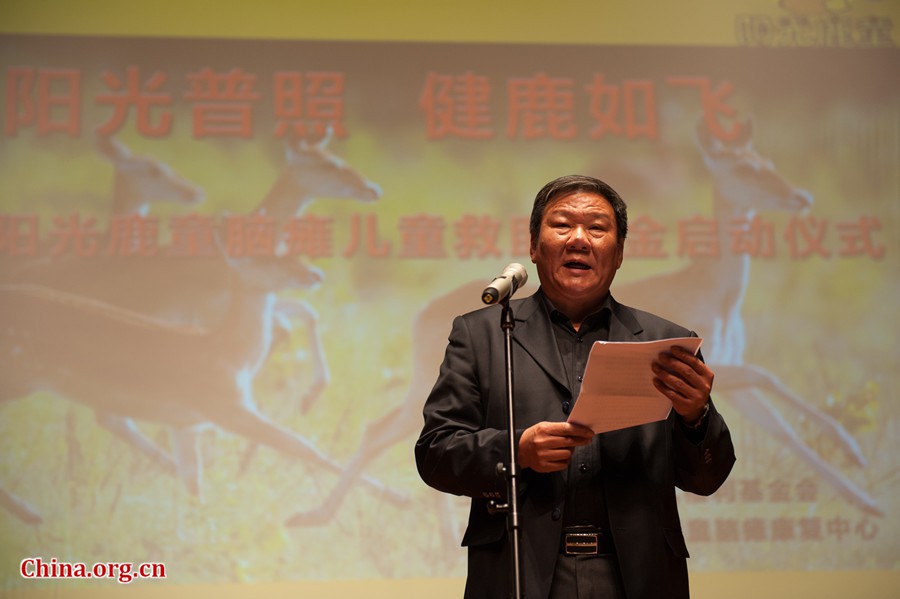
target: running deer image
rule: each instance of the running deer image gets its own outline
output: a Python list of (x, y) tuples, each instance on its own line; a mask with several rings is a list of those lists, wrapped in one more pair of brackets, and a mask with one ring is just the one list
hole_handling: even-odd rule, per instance
[[(110, 218), (138, 215), (146, 216), (154, 205), (168, 203), (187, 208), (195, 207), (205, 199), (205, 193), (200, 187), (182, 177), (171, 166), (149, 155), (134, 152), (116, 137), (97, 133), (95, 137), (95, 148), (98, 154), (113, 166), (113, 178), (108, 210)], [(102, 265), (98, 268), (86, 262), (62, 257), (56, 260), (44, 255), (49, 248), (49, 243), (44, 243), (37, 258), (21, 261), (9, 261), (3, 269), (3, 281), (46, 280), (57, 286), (78, 288), (83, 283), (91, 292), (99, 287), (98, 278), (108, 277), (109, 273), (104, 274)], [(98, 411), (98, 422), (115, 434), (124, 438), (137, 449), (170, 472), (175, 472), (175, 462), (147, 438), (131, 422)], [(40, 523), (41, 517), (28, 503), (17, 498), (4, 489), (0, 489), (0, 504), (22, 520), (31, 523)], [(0, 384), (0, 403), (32, 394), (34, 390), (24, 386), (16, 386), (8, 382)]]
[[(820, 428), (858, 466), (867, 463), (856, 441), (840, 423), (786, 386), (773, 371), (745, 361), (746, 340), (741, 309), (750, 274), (750, 256), (722, 251), (717, 258), (696, 258), (682, 269), (612, 287), (613, 296), (620, 302), (654, 312), (693, 329), (704, 337), (703, 354), (716, 373), (714, 393), (728, 396), (722, 400), (794, 453), (848, 502), (867, 514), (882, 514), (875, 501), (848, 476), (820, 457), (798, 434), (772, 400), (800, 414)], [(479, 279), (433, 299), (416, 314), (412, 326), (412, 363), (410, 384), (399, 406), (367, 426), (360, 445), (331, 494), (317, 507), (296, 513), (287, 521), (290, 526), (320, 526), (333, 519), (344, 497), (369, 464), (394, 445), (418, 433), (422, 424), (421, 407), (437, 376), (450, 326), (454, 316), (482, 307), (478, 299), (487, 281)], [(734, 222), (747, 227), (757, 212), (774, 211), (793, 213), (808, 209), (814, 201), (810, 193), (791, 184), (752, 145), (753, 123), (749, 120), (742, 124), (740, 137), (727, 145), (712, 136), (701, 120), (696, 129), (697, 144), (712, 179), (714, 213), (721, 248), (730, 248), (729, 227)], [(454, 526), (452, 509), (441, 508), (442, 527), (446, 535)], [(535, 288), (531, 284), (519, 294), (528, 294)]]
[[(291, 257), (229, 260), (231, 270), (228, 307), (221, 323), (209, 330), (183, 325), (175, 325), (95, 300), (31, 284), (0, 284), (0, 302), (3, 306), (0, 327), (0, 376), (3, 398), (15, 397), (25, 390), (50, 392), (103, 412), (130, 419), (167, 424), (173, 429), (179, 475), (195, 494), (203, 472), (196, 445), (198, 428), (212, 425), (274, 449), (309, 465), (340, 474), (341, 467), (301, 436), (272, 422), (256, 408), (252, 383), (271, 350), (274, 315), (279, 305), (277, 290), (314, 287), (322, 281), (322, 273)], [(363, 482), (378, 496), (401, 503), (404, 497), (365, 477)], [(22, 502), (10, 502), (6, 493), (7, 505), (20, 517), (24, 514)]]
[(727, 394), (728, 404), (795, 454), (848, 502), (867, 514), (882, 515), (877, 503), (847, 476), (822, 458), (801, 437), (770, 399), (776, 399), (820, 428), (834, 445), (842, 450), (855, 466), (864, 466), (866, 462), (857, 442), (838, 421), (787, 387), (773, 371), (745, 361), (746, 338), (741, 308), (750, 278), (750, 255), (728, 251), (732, 226), (749, 228), (755, 213), (763, 211), (797, 212), (810, 207), (813, 200), (809, 192), (794, 187), (778, 174), (771, 162), (757, 153), (752, 146), (753, 123), (749, 121), (743, 125), (741, 137), (726, 145), (715, 138), (701, 124), (697, 130), (698, 145), (714, 181), (713, 218), (717, 224), (721, 254), (714, 258), (697, 258), (681, 269), (613, 288), (613, 292), (618, 301), (660, 313), (704, 335), (704, 356), (716, 372), (716, 392)]
[[(47, 299), (35, 302), (33, 311), (48, 310), (78, 319), (78, 307), (92, 312), (122, 316), (128, 322), (144, 321), (165, 328), (184, 331), (215, 329), (235, 308), (235, 266), (219, 251), (205, 257), (168, 256), (164, 247), (157, 256), (96, 256), (91, 259), (35, 260), (4, 278), (4, 301), (21, 302), (31, 292)], [(251, 213), (268, 216), (280, 224), (299, 214), (317, 197), (373, 202), (381, 196), (381, 189), (328, 150), (329, 134), (316, 143), (291, 138), (286, 145), (286, 164), (267, 193)], [(317, 327), (318, 316), (305, 300), (294, 298), (274, 300), (265, 320), (252, 321), (243, 328), (245, 336), (252, 327), (265, 328), (265, 353), (257, 356), (256, 372), (280, 340), (285, 339), (298, 321), (307, 335), (307, 359), (313, 368), (306, 392), (299, 400), (302, 411), (308, 411), (329, 383), (329, 373)], [(96, 410), (97, 421), (168, 472), (177, 472), (191, 493), (199, 492), (202, 459), (186, 447), (194, 447), (191, 432), (180, 429), (175, 436), (177, 455), (173, 457), (150, 441), (138, 428), (128, 410), (114, 409), (97, 402), (81, 401)], [(158, 190), (144, 195), (121, 191), (140, 188), (135, 181), (123, 181), (120, 171), (135, 173), (144, 171), (122, 167), (133, 155), (119, 141), (101, 137), (98, 144), (104, 156), (116, 164), (114, 212), (146, 211), (153, 198), (162, 197)], [(303, 266), (317, 276), (294, 277), (288, 286), (276, 277), (256, 279), (256, 292), (267, 296), (286, 288), (313, 291), (323, 280), (321, 271)], [(0, 402), (25, 397), (45, 387), (38, 378), (22, 376), (0, 382)], [(1, 494), (0, 503), (26, 521), (40, 521), (37, 512), (8, 493)], [(24, 330), (20, 324), (15, 334), (42, 334), (65, 346), (69, 332), (65, 327)], [(114, 339), (124, 354), (130, 353), (131, 344), (140, 343), (140, 337), (129, 338), (125, 336)], [(144, 170), (172, 174), (171, 168), (159, 166)], [(14, 353), (22, 350), (17, 340), (6, 347)], [(57, 394), (80, 401), (57, 389)], [(132, 328), (131, 333), (140, 335), (141, 328)], [(264, 289), (267, 280), (273, 287)]]
[(182, 178), (168, 165), (150, 156), (134, 153), (123, 143), (114, 137), (97, 133), (96, 138), (96, 146), (99, 154), (110, 162), (114, 168), (113, 190), (110, 211), (111, 215), (147, 214), (154, 203), (167, 202), (190, 207), (200, 203), (205, 197), (203, 190)]

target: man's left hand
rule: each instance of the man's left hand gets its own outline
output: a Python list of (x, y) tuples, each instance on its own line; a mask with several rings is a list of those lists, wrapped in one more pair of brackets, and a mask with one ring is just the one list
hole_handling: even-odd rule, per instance
[(653, 381), (656, 388), (672, 402), (673, 408), (687, 424), (696, 422), (703, 413), (710, 396), (714, 375), (711, 369), (695, 355), (680, 347), (674, 347), (671, 352), (662, 352), (651, 366), (655, 376)]

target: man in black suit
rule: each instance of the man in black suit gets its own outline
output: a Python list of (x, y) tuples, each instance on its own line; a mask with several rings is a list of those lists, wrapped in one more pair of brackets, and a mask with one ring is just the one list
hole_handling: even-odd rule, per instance
[[(608, 290), (622, 261), (627, 230), (627, 207), (615, 191), (604, 182), (585, 176), (566, 176), (548, 183), (536, 196), (530, 222), (531, 258), (536, 265), (542, 287), (532, 296), (509, 302), (515, 319), (513, 350), (519, 479), (522, 589), (525, 597), (546, 599), (602, 597), (636, 599), (680, 598), (689, 596), (686, 561), (688, 556), (676, 506), (675, 487), (703, 495), (711, 494), (725, 481), (736, 458), (728, 429), (709, 398), (714, 374), (699, 358), (679, 348), (660, 355), (652, 367), (655, 387), (671, 401), (673, 409), (663, 421), (596, 435), (586, 428), (565, 422), (580, 391), (582, 376), (591, 345), (597, 340), (638, 341), (694, 336), (694, 332), (649, 313), (616, 303)], [(496, 473), (496, 464), (508, 462), (504, 345), (498, 306), (456, 317), (438, 379), (424, 406), (425, 425), (415, 447), (418, 470), (425, 483), (441, 491), (473, 497), (464, 543), (469, 553), (465, 598), (500, 599), (511, 596), (510, 547), (505, 514), (488, 513), (488, 500), (506, 498), (506, 481)]]

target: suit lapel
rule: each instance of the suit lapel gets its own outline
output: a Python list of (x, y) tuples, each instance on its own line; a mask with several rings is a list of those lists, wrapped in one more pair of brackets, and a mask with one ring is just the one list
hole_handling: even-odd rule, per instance
[(564, 367), (557, 348), (551, 323), (542, 306), (540, 296), (535, 294), (513, 305), (516, 324), (513, 336), (514, 342), (521, 346), (547, 374), (563, 388), (569, 389)]
[[(513, 315), (515, 319), (514, 342), (521, 346), (547, 375), (558, 384), (559, 388), (569, 393), (569, 399), (575, 398), (569, 385), (550, 320), (545, 311), (539, 294), (535, 294), (514, 305)], [(564, 495), (568, 474), (565, 469), (550, 476), (554, 496), (558, 503)], [(563, 394), (557, 399), (560, 403), (566, 398)]]
[(614, 298), (610, 297), (610, 302), (612, 313), (610, 320), (609, 341), (624, 342), (640, 341), (638, 335), (643, 332), (643, 328), (634, 317), (631, 309), (617, 302)]
[[(514, 341), (520, 345), (551, 378), (564, 388), (569, 389), (565, 369), (560, 357), (551, 323), (544, 311), (539, 294), (535, 294), (513, 304), (516, 327), (514, 331)], [(628, 308), (611, 298), (610, 341), (639, 341), (638, 335), (644, 330)]]

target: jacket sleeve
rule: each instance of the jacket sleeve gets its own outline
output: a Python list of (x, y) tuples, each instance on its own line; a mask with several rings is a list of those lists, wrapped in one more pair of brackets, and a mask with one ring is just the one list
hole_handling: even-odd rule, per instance
[(473, 347), (472, 336), (465, 316), (455, 318), (437, 381), (427, 399), (424, 408), (424, 426), (415, 447), (416, 464), (420, 475), (426, 484), (440, 491), (480, 498), (500, 498), (506, 495), (505, 478), (497, 473), (497, 464), (509, 462), (508, 439), (507, 431), (484, 427), (490, 382), (479, 380), (488, 376), (489, 368), (483, 365), (479, 369), (479, 360), (488, 361), (491, 348), (487, 346), (478, 351)]
[(669, 424), (672, 431), (673, 457), (675, 464), (675, 485), (684, 491), (706, 496), (715, 492), (726, 480), (735, 462), (735, 453), (730, 433), (723, 418), (718, 412), (710, 398), (708, 419), (698, 439), (680, 422), (680, 418), (673, 410), (669, 417)]

